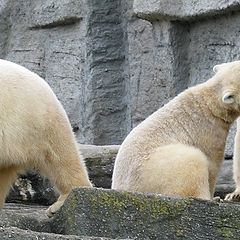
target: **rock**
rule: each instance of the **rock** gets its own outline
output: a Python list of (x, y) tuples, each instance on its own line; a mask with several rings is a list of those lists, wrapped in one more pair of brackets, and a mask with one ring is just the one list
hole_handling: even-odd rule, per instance
[(83, 11), (85, 10), (86, 3), (84, 4), (83, 5), (84, 1), (67, 0), (63, 1), (53, 1), (53, 0), (46, 2), (42, 0), (32, 3), (32, 9), (30, 17), (31, 21), (30, 28), (47, 28), (74, 24), (80, 21), (84, 15)]
[(85, 239), (192, 239), (238, 239), (240, 231), (240, 225), (238, 219), (240, 212), (239, 203), (220, 203), (195, 199), (186, 199), (165, 197), (158, 194), (147, 194), (123, 192), (119, 192), (112, 190), (81, 188), (83, 189), (75, 189), (70, 195), (61, 209), (52, 219), (48, 219), (45, 213), (46, 208), (41, 207), (16, 204), (6, 204), (6, 207), (0, 211), (0, 239), (8, 239), (7, 237), (15, 239), (45, 239)]
[(93, 183), (95, 187), (110, 188), (111, 188), (111, 182), (114, 163), (119, 147), (118, 145), (106, 146), (102, 146), (86, 145), (80, 144), (80, 149), (82, 153), (87, 167), (89, 172), (89, 176)]
[(46, 214), (45, 213), (46, 207), (44, 207), (36, 205), (14, 204), (12, 204), (8, 203), (4, 208), (0, 210), (0, 227), (14, 227), (26, 230), (31, 229), (29, 230), (35, 231), (50, 232), (51, 230), (48, 224), (48, 220), (49, 220)]
[(0, 211), (0, 240), (11, 239), (21, 240), (24, 239), (43, 239), (41, 240), (47, 239), (51, 240), (52, 239), (68, 239), (91, 240), (107, 240), (107, 238), (84, 236), (63, 235), (55, 234), (51, 233), (51, 226), (48, 218), (45, 213), (46, 208), (39, 206), (35, 205), (31, 206), (29, 205), (15, 204), (6, 204), (6, 207)]
[(203, 0), (198, 2), (194, 0), (185, 0), (177, 2), (173, 0), (161, 0), (157, 1), (153, 0), (148, 1), (140, 0), (134, 0), (133, 8), (135, 13), (140, 17), (152, 20), (166, 19), (171, 20), (188, 20), (191, 18), (204, 17), (208, 17), (214, 16), (218, 14), (226, 13), (230, 11), (236, 11), (240, 9), (240, 1), (233, 0), (225, 1), (212, 0), (212, 1)]
[(8, 202), (12, 202), (19, 203), (17, 202), (45, 205), (50, 205), (54, 202), (55, 202), (58, 196), (58, 194), (54, 189), (52, 185), (49, 180), (41, 176), (36, 172), (32, 171), (29, 171), (28, 173), (24, 175), (20, 175), (16, 181), (13, 185), (10, 191), (6, 200)]
[(240, 209), (238, 204), (216, 203), (217, 202), (189, 199), (170, 198), (154, 194), (136, 194), (125, 192), (119, 192), (111, 190), (95, 189), (75, 189), (72, 193), (62, 208), (50, 222), (51, 228), (55, 233), (105, 237), (129, 239), (212, 239), (239, 239), (240, 229), (240, 221), (239, 219)]
[(37, 239), (75, 239), (181, 239), (209, 239), (213, 240), (230, 239), (239, 239), (240, 229), (240, 221), (238, 217), (240, 213), (239, 203), (219, 203), (194, 199), (171, 198), (157, 194), (146, 194), (123, 192), (119, 192), (112, 190), (82, 188), (74, 190), (58, 213), (53, 218), (48, 219), (45, 213), (46, 208), (41, 207), (16, 204), (6, 204), (6, 207), (0, 211), (0, 239)]
[(3, 240), (7, 240), (11, 239), (18, 240), (22, 240), (26, 239), (31, 240), (56, 240), (65, 240), (63, 239), (70, 240), (109, 240), (107, 238), (93, 237), (82, 236), (77, 236), (65, 235), (67, 236), (62, 235), (47, 233), (34, 232), (32, 231), (26, 230), (22, 230), (14, 227), (4, 228), (0, 227), (0, 239)]

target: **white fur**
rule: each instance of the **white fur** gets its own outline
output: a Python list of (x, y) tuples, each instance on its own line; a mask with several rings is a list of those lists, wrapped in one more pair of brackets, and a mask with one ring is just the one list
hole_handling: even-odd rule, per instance
[(56, 186), (60, 192), (59, 201), (49, 208), (48, 215), (50, 215), (59, 209), (72, 188), (79, 186), (91, 186), (84, 163), (80, 158), (77, 147), (77, 144), (67, 116), (62, 106), (49, 86), (44, 80), (37, 75), (23, 67), (8, 61), (0, 60), (0, 207), (2, 206), (6, 195), (10, 186), (15, 179), (18, 172), (31, 168), (35, 168), (50, 179)]
[(226, 195), (225, 200), (231, 201), (238, 200), (239, 202), (240, 198), (240, 118), (238, 118), (237, 121), (237, 130), (234, 141), (234, 146), (233, 165), (233, 176), (235, 183), (235, 191)]
[(217, 174), (223, 161), (226, 138), (231, 124), (240, 115), (240, 61), (230, 62), (214, 67), (215, 76), (204, 83), (188, 89), (180, 94), (163, 107), (151, 115), (134, 129), (129, 134), (121, 146), (115, 161), (113, 176), (112, 187), (114, 189), (143, 192), (155, 192), (170, 195), (208, 199), (212, 198), (214, 193)]

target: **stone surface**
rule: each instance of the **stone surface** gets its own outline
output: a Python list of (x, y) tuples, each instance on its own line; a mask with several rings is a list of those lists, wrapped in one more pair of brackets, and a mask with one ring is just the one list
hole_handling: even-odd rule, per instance
[(118, 192), (110, 190), (90, 189), (78, 189), (73, 192), (63, 207), (50, 223), (51, 227), (56, 233), (80, 235), (102, 236), (111, 238), (136, 239), (217, 239), (239, 239), (240, 229), (240, 222), (239, 218), (240, 210), (239, 205), (189, 199), (185, 199), (169, 198), (157, 195), (135, 194), (124, 192)]
[(86, 32), (86, 60), (87, 64), (86, 77), (84, 88), (89, 90), (85, 92), (85, 98), (86, 106), (84, 114), (85, 120), (83, 129), (85, 130), (84, 134), (88, 143), (99, 145), (114, 144), (120, 143), (126, 135), (126, 122), (124, 121), (126, 113), (126, 105), (124, 96), (125, 84), (123, 73), (123, 66), (125, 57), (124, 52), (123, 35), (121, 12), (121, 0), (90, 0), (87, 1), (89, 14), (87, 17)]
[(114, 163), (119, 147), (118, 145), (105, 146), (101, 146), (87, 145), (80, 144), (79, 146), (81, 151), (89, 173), (89, 176), (95, 187), (110, 188), (111, 188), (111, 182)]
[(238, 217), (239, 211), (239, 204), (219, 203), (189, 199), (181, 199), (164, 197), (159, 195), (145, 194), (135, 194), (98, 189), (78, 189), (73, 192), (61, 210), (53, 219), (48, 219), (45, 214), (45, 208), (37, 206), (31, 206), (15, 204), (7, 204), (5, 208), (0, 212), (0, 235), (1, 239), (23, 239), (27, 238), (34, 239), (54, 239), (101, 239), (101, 237), (107, 237), (106, 239), (116, 238), (121, 239), (238, 239), (240, 228)]
[(51, 233), (51, 227), (50, 229), (49, 218), (45, 214), (46, 208), (39, 206), (35, 206), (37, 205), (32, 206), (17, 204), (6, 204), (6, 207), (0, 211), (0, 240), (11, 239), (21, 240), (26, 239), (37, 239), (42, 240), (47, 239), (51, 240), (52, 239), (68, 239), (91, 240), (107, 240), (107, 238), (93, 237), (83, 236), (63, 235), (55, 234)]
[(214, 16), (218, 14), (225, 14), (231, 11), (236, 11), (240, 9), (240, 0), (230, 0), (226, 1), (212, 0), (213, 1), (203, 0), (199, 1), (195, 0), (185, 0), (181, 1), (167, 0), (152, 0), (148, 1), (140, 0), (134, 0), (133, 8), (135, 13), (140, 17), (152, 20), (166, 19), (171, 20), (188, 20), (191, 18), (205, 17), (209, 17)]
[(48, 224), (49, 219), (45, 213), (46, 207), (35, 205), (13, 204), (8, 203), (4, 208), (0, 210), (0, 227), (14, 227), (26, 230), (38, 231), (46, 232), (50, 232), (51, 230)]
[(31, 9), (31, 13), (30, 17), (31, 21), (30, 25), (27, 27), (34, 28), (47, 28), (60, 26), (70, 24), (68, 25), (73, 24), (78, 22), (83, 18), (85, 14), (84, 12), (86, 9), (86, 1), (67, 0), (65, 1), (57, 1), (51, 0), (46, 2), (42, 0), (36, 2), (32, 2)]
[(38, 174), (37, 172), (29, 171), (24, 175), (20, 175), (16, 181), (13, 185), (10, 191), (6, 200), (7, 202), (24, 203), (30, 204), (50, 205), (54, 202), (55, 202), (58, 196), (58, 194), (53, 187), (49, 180)]
[(0, 239), (3, 240), (10, 240), (8, 239), (21, 240), (25, 239), (32, 240), (66, 240), (92, 240), (106, 240), (110, 238), (91, 237), (83, 236), (82, 237), (80, 236), (66, 235), (67, 236), (62, 235), (47, 233), (34, 232), (32, 231), (26, 230), (22, 230), (14, 227), (4, 228), (0, 227)]
[(75, 189), (66, 201), (64, 205), (60, 210), (53, 218), (49, 219), (45, 214), (46, 207), (22, 205), (18, 204), (6, 204), (6, 207), (0, 211), (0, 238), (3, 239), (54, 239), (149, 239), (214, 239), (218, 240), (227, 239), (239, 239), (240, 227), (240, 222), (239, 217), (240, 212), (239, 203), (219, 203), (208, 201), (189, 199), (171, 198), (155, 194), (135, 194), (127, 192), (118, 192), (113, 190), (95, 189)]

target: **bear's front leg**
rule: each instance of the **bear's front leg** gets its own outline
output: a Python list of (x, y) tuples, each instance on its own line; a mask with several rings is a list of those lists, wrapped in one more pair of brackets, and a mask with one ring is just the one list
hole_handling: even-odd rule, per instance
[(14, 182), (17, 176), (17, 168), (12, 166), (10, 167), (8, 167), (0, 168), (0, 208), (3, 208), (5, 201), (6, 196), (11, 186)]
[(238, 118), (237, 121), (237, 130), (234, 141), (234, 147), (233, 166), (233, 176), (235, 183), (236, 187), (235, 191), (226, 195), (225, 200), (228, 201), (240, 201), (240, 118)]
[[(48, 164), (47, 168), (43, 169), (42, 173), (46, 175), (56, 187), (60, 194), (58, 200), (48, 208), (46, 214), (51, 218), (61, 207), (71, 191), (75, 188), (80, 187), (92, 187), (92, 185), (88, 178), (87, 171), (83, 164), (84, 162), (80, 160), (80, 155), (72, 153), (70, 152), (66, 152), (66, 157), (63, 153), (60, 158), (53, 154), (48, 154)], [(64, 152), (68, 151), (69, 148)]]
[(57, 201), (50, 206), (46, 211), (47, 216), (50, 217), (51, 217), (61, 208), (69, 194), (62, 194), (64, 195), (60, 195)]

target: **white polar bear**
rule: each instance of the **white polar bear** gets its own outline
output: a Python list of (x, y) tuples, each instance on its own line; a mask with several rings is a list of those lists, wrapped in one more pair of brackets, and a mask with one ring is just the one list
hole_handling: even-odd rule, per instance
[(78, 147), (67, 116), (62, 106), (53, 92), (47, 83), (37, 75), (23, 67), (5, 60), (0, 60), (0, 207), (3, 207), (5, 199), (11, 185), (14, 181), (18, 173), (31, 168), (39, 170), (44, 175), (48, 177), (55, 185), (61, 194), (58, 201), (48, 208), (47, 213), (50, 216), (60, 208), (68, 195), (73, 188), (82, 186), (91, 187), (86, 168), (78, 151)]
[(132, 130), (122, 144), (117, 155), (114, 167), (112, 186), (113, 189), (142, 192), (154, 192), (172, 196), (191, 197), (206, 199), (211, 199), (214, 193), (217, 174), (223, 161), (226, 139), (230, 126), (240, 114), (240, 61), (236, 61), (215, 66), (213, 70), (217, 73), (206, 82), (190, 88), (180, 94), (163, 107), (154, 113)]
[(233, 165), (233, 176), (235, 183), (235, 191), (226, 195), (225, 200), (230, 201), (240, 201), (240, 118), (238, 118), (237, 121), (237, 130), (234, 141), (234, 146)]

